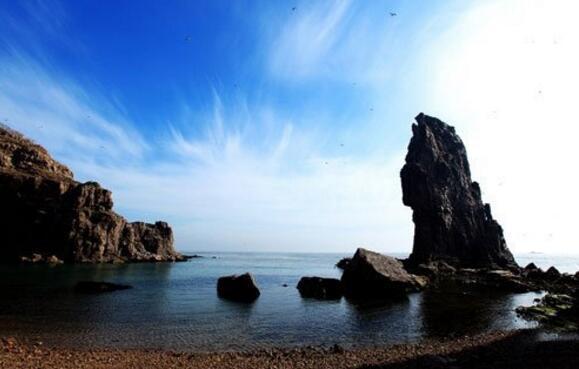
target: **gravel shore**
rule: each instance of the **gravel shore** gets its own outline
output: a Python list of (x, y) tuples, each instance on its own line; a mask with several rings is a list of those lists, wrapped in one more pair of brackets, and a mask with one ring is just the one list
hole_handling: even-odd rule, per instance
[(371, 369), (434, 368), (540, 368), (575, 369), (579, 360), (579, 340), (540, 341), (536, 339), (536, 331), (530, 331), (495, 332), (449, 340), (429, 340), (414, 344), (405, 344), (372, 348), (345, 350), (337, 346), (329, 349), (313, 348), (260, 350), (261, 351), (230, 353), (192, 353), (146, 350), (74, 350), (58, 348), (48, 348), (39, 343), (24, 344), (12, 338), (3, 338), (0, 348), (0, 368), (84, 368), (88, 369), (105, 368), (249, 368), (253, 369), (268, 368), (362, 368)]

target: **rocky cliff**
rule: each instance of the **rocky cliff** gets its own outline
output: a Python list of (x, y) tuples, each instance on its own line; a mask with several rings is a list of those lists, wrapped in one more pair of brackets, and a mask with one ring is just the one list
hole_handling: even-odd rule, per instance
[(501, 226), (492, 218), (490, 205), (482, 203), (480, 186), (472, 181), (465, 146), (453, 128), (438, 119), (421, 113), (416, 118), (417, 124), (412, 125), (412, 135), (404, 165), (401, 172), (403, 203), (412, 208), (415, 227), (413, 250), (409, 260), (410, 264), (416, 265), (436, 260), (441, 260), (456, 266), (473, 267), (507, 268), (517, 266), (506, 244)]
[(59, 259), (71, 262), (173, 261), (184, 258), (174, 250), (172, 230), (167, 223), (161, 222), (150, 224), (139, 222), (130, 223), (113, 211), (112, 193), (95, 182), (80, 183), (75, 181), (72, 172), (65, 166), (52, 159), (45, 149), (5, 126), (0, 126), (0, 230), (1, 243), (0, 262), (10, 262), (20, 260), (38, 260), (54, 255)]

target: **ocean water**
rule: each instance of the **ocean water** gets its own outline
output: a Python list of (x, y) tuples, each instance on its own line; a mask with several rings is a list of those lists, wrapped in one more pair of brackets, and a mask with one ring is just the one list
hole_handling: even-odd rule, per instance
[[(429, 337), (452, 336), (477, 333), (497, 329), (514, 329), (535, 326), (515, 316), (513, 309), (520, 305), (530, 305), (540, 294), (463, 293), (456, 291), (414, 293), (402, 301), (370, 306), (361, 306), (343, 299), (335, 301), (323, 301), (301, 298), (295, 286), (301, 276), (340, 277), (341, 271), (333, 266), (344, 254), (246, 253), (204, 253), (204, 257), (180, 263), (109, 265), (13, 266), (0, 266), (0, 336), (12, 335), (26, 339), (39, 340), (50, 346), (172, 349), (183, 351), (213, 351), (242, 350), (270, 347), (293, 347), (307, 345), (329, 346), (337, 343), (348, 347), (410, 342)], [(253, 273), (263, 294), (254, 304), (240, 304), (218, 298), (216, 294), (217, 277), (247, 271)], [(71, 289), (79, 280), (99, 280), (133, 285), (133, 289), (97, 295), (76, 295)], [(562, 272), (578, 270), (579, 258), (560, 258), (541, 255), (528, 255), (517, 258), (522, 265), (531, 259), (541, 266), (557, 265)]]

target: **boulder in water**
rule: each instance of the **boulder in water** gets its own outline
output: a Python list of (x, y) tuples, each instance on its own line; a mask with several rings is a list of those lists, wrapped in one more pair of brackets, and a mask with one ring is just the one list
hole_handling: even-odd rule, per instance
[(235, 301), (244, 302), (251, 302), (255, 300), (260, 296), (260, 292), (255, 280), (251, 274), (245, 272), (245, 274), (220, 277), (217, 284), (217, 290), (219, 297)]
[(340, 280), (332, 278), (310, 277), (302, 277), (298, 283), (297, 287), (302, 297), (322, 299), (340, 299), (343, 294)]
[(402, 263), (395, 258), (383, 255), (363, 248), (359, 248), (352, 259), (350, 265), (344, 272), (341, 279), (343, 289), (346, 297), (357, 299), (387, 299), (400, 297), (405, 295), (409, 292), (415, 291), (421, 288), (422, 281), (417, 281), (415, 276), (408, 273), (404, 268)]

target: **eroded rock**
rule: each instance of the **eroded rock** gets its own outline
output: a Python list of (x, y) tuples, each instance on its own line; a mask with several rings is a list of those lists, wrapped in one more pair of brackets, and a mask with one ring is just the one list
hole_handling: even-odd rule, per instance
[(140, 222), (130, 223), (113, 211), (112, 193), (95, 182), (80, 183), (75, 181), (71, 170), (54, 160), (45, 149), (6, 127), (0, 126), (0, 201), (2, 208), (0, 215), (0, 230), (4, 246), (0, 262), (24, 261), (31, 262), (40, 261), (52, 256), (59, 260), (76, 262), (175, 261), (184, 258), (173, 249), (173, 233), (167, 223), (161, 222), (150, 224)]
[(460, 138), (452, 127), (435, 118), (420, 113), (416, 118), (417, 123), (412, 126), (413, 135), (409, 145), (405, 164), (401, 172), (403, 203), (412, 208), (415, 226), (414, 243), (410, 261), (415, 265), (424, 264), (436, 260), (442, 260), (452, 265), (463, 267), (492, 268), (513, 268), (518, 266), (506, 245), (501, 226), (493, 219), (489, 205), (482, 202), (479, 184), (472, 181), (465, 147)]

